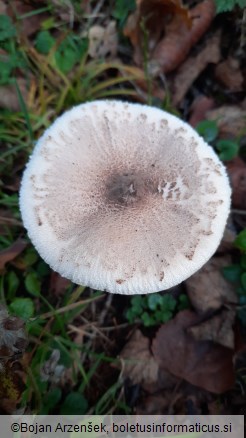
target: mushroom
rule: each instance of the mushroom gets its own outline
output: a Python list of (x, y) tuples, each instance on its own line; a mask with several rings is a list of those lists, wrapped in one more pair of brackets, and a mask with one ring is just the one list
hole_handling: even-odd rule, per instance
[(54, 270), (76, 283), (113, 293), (128, 294), (145, 294), (167, 289), (183, 281), (203, 266), (213, 254), (220, 242), (229, 212), (231, 191), (225, 169), (212, 148), (187, 124), (176, 117), (157, 108), (136, 104), (105, 100), (82, 104), (71, 109), (58, 118), (38, 141), (24, 173), (20, 193), (20, 208), (24, 224), (34, 245), (42, 257)]

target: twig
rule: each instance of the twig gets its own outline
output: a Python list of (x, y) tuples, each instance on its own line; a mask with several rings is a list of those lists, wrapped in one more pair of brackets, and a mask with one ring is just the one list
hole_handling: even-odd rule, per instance
[(112, 294), (109, 294), (106, 300), (104, 307), (98, 320), (99, 325), (102, 325), (108, 312), (112, 302), (113, 296)]
[(73, 325), (69, 324), (68, 327), (69, 328), (71, 333), (75, 333), (74, 332), (79, 334), (83, 336), (86, 336), (90, 338), (94, 337), (93, 333), (88, 332), (83, 329), (80, 328)]
[(246, 215), (246, 211), (244, 210), (237, 209), (233, 209), (232, 208), (231, 213), (236, 214), (242, 215)]
[[(100, 299), (104, 297), (104, 295), (101, 295), (96, 297), (87, 299), (85, 300), (81, 300), (77, 302), (63, 307), (59, 309), (54, 309), (54, 311), (50, 311), (40, 315), (37, 316), (42, 319), (46, 319), (56, 315), (57, 314), (61, 314), (74, 309), (82, 305), (84, 305), (92, 302), (96, 300)], [(30, 320), (34, 320), (37, 318), (33, 318)]]
[(115, 326), (103, 327), (99, 328), (103, 331), (112, 331), (127, 327), (128, 327), (133, 324), (132, 322), (132, 324), (128, 322), (129, 323), (123, 323)]
[[(101, 332), (101, 326), (99, 329), (95, 324), (91, 323), (91, 327), (94, 332), (95, 332), (95, 336), (93, 337), (95, 337), (97, 333), (107, 342), (111, 344), (113, 343), (113, 342), (109, 340), (107, 336)], [(82, 315), (82, 319), (86, 322), (86, 321), (88, 322)]]

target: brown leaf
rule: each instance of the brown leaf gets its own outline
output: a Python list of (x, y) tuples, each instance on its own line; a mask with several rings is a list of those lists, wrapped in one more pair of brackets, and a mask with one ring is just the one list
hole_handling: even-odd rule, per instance
[(244, 79), (241, 71), (240, 70), (240, 65), (238, 60), (234, 58), (230, 57), (227, 58), (227, 59), (217, 65), (215, 69), (215, 75), (216, 79), (220, 81), (227, 89), (233, 92), (237, 92), (242, 91)]
[(213, 257), (195, 274), (186, 280), (187, 293), (192, 304), (198, 312), (205, 313), (209, 311), (218, 309), (225, 304), (237, 303), (237, 296), (233, 286), (225, 280), (221, 272), (222, 268), (231, 264), (231, 260), (230, 257), (225, 256), (217, 258)]
[(230, 215), (227, 221), (227, 222), (222, 239), (218, 248), (217, 249), (217, 253), (224, 253), (229, 251), (233, 249), (234, 247), (234, 241), (237, 235), (237, 231)]
[(211, 63), (215, 64), (219, 61), (220, 57), (220, 34), (217, 33), (207, 40), (205, 46), (198, 54), (187, 59), (179, 68), (175, 76), (173, 86), (173, 94), (172, 101), (175, 106), (179, 105), (192, 84), (207, 66), (207, 65)]
[(182, 16), (184, 21), (189, 25), (191, 24), (187, 8), (183, 6), (181, 0), (137, 0), (137, 10), (129, 16), (124, 31), (124, 35), (130, 38), (133, 46), (139, 46), (141, 43), (141, 22), (144, 22), (144, 25), (148, 33), (148, 43), (150, 49), (154, 47), (160, 38), (165, 28), (166, 21), (170, 20), (170, 16)]
[[(137, 10), (128, 18), (127, 23), (124, 29), (124, 35), (129, 37), (134, 47), (134, 59), (137, 65), (141, 65), (143, 60), (142, 56), (143, 42), (146, 37), (143, 32), (148, 32), (148, 49), (151, 53), (155, 48), (162, 37), (163, 32), (165, 32), (167, 23), (170, 21), (170, 17), (178, 17), (187, 29), (191, 26), (191, 21), (188, 9), (183, 5), (181, 0), (139, 0), (137, 3)], [(143, 25), (145, 30), (143, 31)]]
[(154, 76), (162, 72), (166, 74), (176, 69), (185, 59), (193, 45), (196, 44), (209, 27), (215, 15), (215, 5), (213, 0), (205, 0), (201, 3), (200, 3), (190, 10), (190, 15), (192, 22), (191, 28), (189, 28), (181, 17), (174, 16), (176, 17), (166, 26), (166, 34), (162, 40), (158, 44), (151, 55), (151, 60), (149, 64), (149, 73)]
[(200, 341), (206, 340), (215, 342), (228, 348), (234, 349), (234, 336), (233, 325), (235, 321), (236, 311), (232, 309), (223, 309), (217, 316), (217, 314), (201, 323), (198, 325), (191, 327), (187, 332), (191, 334), (195, 340)]
[(9, 210), (0, 208), (0, 235), (2, 235), (3, 236), (6, 232), (6, 225), (13, 227), (14, 226), (21, 226), (22, 228), (22, 223), (13, 217), (13, 215)]
[(18, 354), (22, 353), (26, 348), (28, 344), (27, 337), (24, 328), (24, 322), (20, 318), (9, 315), (7, 309), (2, 305), (0, 305), (0, 361), (3, 362), (7, 359)]
[(209, 120), (215, 120), (218, 126), (221, 138), (234, 138), (242, 134), (245, 130), (246, 114), (246, 110), (239, 106), (225, 105), (207, 112), (206, 117)]
[[(14, 111), (19, 111), (20, 109), (20, 103), (15, 85), (11, 84), (9, 85), (0, 86), (0, 107), (8, 109)], [(18, 78), (18, 85), (24, 101), (27, 101), (28, 97), (28, 89), (26, 80), (21, 78)]]
[(7, 6), (5, 2), (2, 0), (0, 0), (0, 15), (6, 15), (7, 10)]
[(229, 174), (230, 180), (232, 187), (232, 203), (234, 207), (239, 209), (246, 210), (246, 165), (244, 161), (240, 158), (236, 157), (227, 164), (227, 169)]
[[(27, 17), (21, 18), (18, 19), (18, 26), (21, 34), (25, 36), (29, 36), (33, 34), (39, 30), (41, 26), (42, 21), (49, 17), (47, 13), (41, 13), (39, 14), (34, 14)], [(28, 4), (22, 0), (11, 0), (11, 2), (6, 2), (9, 3), (7, 10), (7, 14), (15, 21), (15, 16), (21, 17), (23, 15), (33, 12), (35, 7), (33, 4)]]
[(169, 408), (173, 400), (173, 392), (171, 391), (162, 391), (161, 393), (153, 394), (154, 395), (145, 396), (137, 406), (136, 409), (136, 415), (153, 415), (168, 414), (169, 412)]
[(51, 271), (50, 280), (49, 289), (52, 295), (55, 295), (57, 298), (59, 295), (63, 295), (65, 292), (65, 291), (70, 284), (70, 280), (67, 279), (59, 275), (57, 272)]
[(161, 389), (168, 389), (172, 387), (176, 384), (177, 380), (176, 378), (164, 369), (160, 369), (149, 348), (150, 344), (148, 337), (143, 336), (140, 330), (136, 330), (133, 335), (123, 349), (119, 356), (123, 367), (122, 374), (124, 378), (129, 378), (133, 384), (140, 384), (146, 392), (153, 393)]
[(120, 358), (123, 363), (123, 376), (130, 378), (133, 384), (138, 384), (143, 383), (152, 384), (157, 381), (158, 373), (158, 364), (154, 358), (150, 350), (149, 340), (147, 337), (143, 336), (140, 330), (136, 330), (133, 335), (123, 349), (120, 354)]
[(208, 97), (204, 95), (198, 95), (194, 100), (191, 106), (190, 110), (190, 114), (189, 123), (192, 127), (196, 127), (198, 123), (206, 118), (206, 114), (208, 110), (212, 109), (215, 105), (215, 101), (212, 97)]
[(217, 397), (206, 391), (183, 380), (183, 381), (179, 379), (179, 383), (174, 389), (161, 391), (149, 396), (144, 395), (137, 404), (136, 409), (136, 415), (163, 415), (167, 414), (196, 415), (204, 413), (204, 407), (213, 399)]
[(23, 239), (18, 239), (9, 247), (1, 251), (0, 252), (0, 271), (4, 269), (7, 262), (9, 262), (13, 260), (26, 248), (27, 244)]
[(234, 381), (232, 358), (233, 354), (231, 350), (220, 345), (216, 345), (209, 341), (198, 341), (194, 340), (187, 330), (199, 322), (199, 317), (191, 311), (186, 310), (178, 313), (174, 319), (168, 322), (160, 328), (153, 342), (153, 353), (160, 366), (171, 372), (175, 375), (182, 378), (195, 385), (214, 393), (222, 393), (233, 387)]

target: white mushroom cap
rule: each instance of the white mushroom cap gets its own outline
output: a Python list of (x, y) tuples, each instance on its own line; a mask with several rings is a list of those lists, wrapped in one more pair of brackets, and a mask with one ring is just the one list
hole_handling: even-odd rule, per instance
[(229, 212), (231, 191), (224, 167), (211, 147), (187, 124), (170, 114), (149, 106), (112, 101), (96, 101), (74, 107), (57, 119), (38, 141), (23, 176), (20, 194), (20, 206), (24, 224), (33, 243), (43, 258), (54, 270), (78, 284), (87, 285), (93, 288), (121, 294), (145, 294), (167, 289), (181, 282), (198, 270), (212, 256), (220, 242)]

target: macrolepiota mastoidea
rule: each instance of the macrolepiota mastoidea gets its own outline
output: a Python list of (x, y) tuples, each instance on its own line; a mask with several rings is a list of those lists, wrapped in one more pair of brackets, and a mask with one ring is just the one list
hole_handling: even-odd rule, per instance
[(211, 147), (187, 124), (176, 117), (159, 109), (143, 105), (106, 100), (82, 104), (71, 109), (58, 118), (37, 142), (23, 176), (20, 193), (20, 208), (24, 224), (35, 247), (46, 262), (56, 271), (76, 283), (115, 293), (128, 294), (145, 294), (167, 289), (183, 281), (200, 268), (214, 253), (221, 240), (229, 211), (231, 190), (224, 167)]

